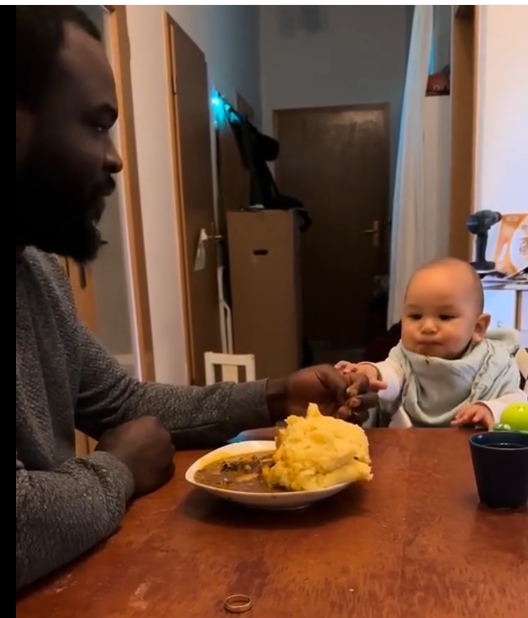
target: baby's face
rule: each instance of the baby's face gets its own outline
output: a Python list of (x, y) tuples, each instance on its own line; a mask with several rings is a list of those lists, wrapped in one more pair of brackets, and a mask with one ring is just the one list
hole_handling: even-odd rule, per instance
[(406, 348), (418, 354), (447, 359), (455, 359), (461, 357), (470, 343), (483, 337), (487, 327), (487, 316), (480, 315), (474, 293), (474, 289), (465, 278), (447, 268), (432, 268), (417, 272), (409, 284), (406, 296), (402, 324), (402, 342)]

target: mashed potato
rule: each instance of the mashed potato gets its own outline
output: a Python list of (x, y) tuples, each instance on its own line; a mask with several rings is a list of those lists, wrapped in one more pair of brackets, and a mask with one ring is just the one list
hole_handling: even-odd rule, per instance
[(264, 478), (268, 484), (282, 487), (294, 491), (310, 490), (326, 488), (345, 482), (367, 481), (372, 479), (371, 463), (367, 436), (361, 427), (331, 417), (323, 416), (316, 405), (310, 403), (306, 417), (291, 416), (286, 420), (287, 426), (280, 431), (276, 440), (277, 449), (273, 457), (275, 464), (271, 467), (263, 470)]

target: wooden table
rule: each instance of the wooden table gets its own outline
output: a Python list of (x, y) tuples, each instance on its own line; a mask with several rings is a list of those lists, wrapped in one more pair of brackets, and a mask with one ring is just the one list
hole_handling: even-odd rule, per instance
[(465, 431), (444, 430), (386, 430), (371, 431), (370, 435), (376, 480), (364, 488), (351, 488), (335, 498), (301, 512), (269, 513), (246, 510), (217, 500), (190, 488), (183, 479), (184, 472), (200, 453), (177, 454), (177, 478), (161, 491), (134, 504), (125, 518), (121, 531), (77, 564), (16, 600), (16, 618), (206, 618), (227, 617), (221, 605), (225, 597), (236, 592), (253, 596), (254, 607), (246, 618), (527, 618), (528, 612), (528, 513), (491, 512), (477, 505)]

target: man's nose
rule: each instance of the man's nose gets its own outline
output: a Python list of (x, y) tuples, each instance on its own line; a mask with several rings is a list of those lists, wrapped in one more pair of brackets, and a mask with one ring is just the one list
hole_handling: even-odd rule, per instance
[(109, 173), (113, 175), (117, 174), (121, 172), (123, 168), (123, 163), (122, 159), (113, 142), (112, 142), (107, 154), (106, 159), (105, 166)]

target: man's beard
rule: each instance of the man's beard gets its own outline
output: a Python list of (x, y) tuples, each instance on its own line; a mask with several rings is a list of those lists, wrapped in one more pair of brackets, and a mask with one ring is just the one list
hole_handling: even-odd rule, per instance
[(104, 198), (95, 191), (84, 191), (75, 180), (69, 170), (63, 169), (63, 174), (58, 173), (59, 166), (34, 160), (26, 163), (21, 170), (17, 170), (16, 243), (18, 247), (33, 246), (42, 251), (70, 258), (81, 264), (89, 263), (95, 259), (104, 242), (97, 227), (104, 210)]

